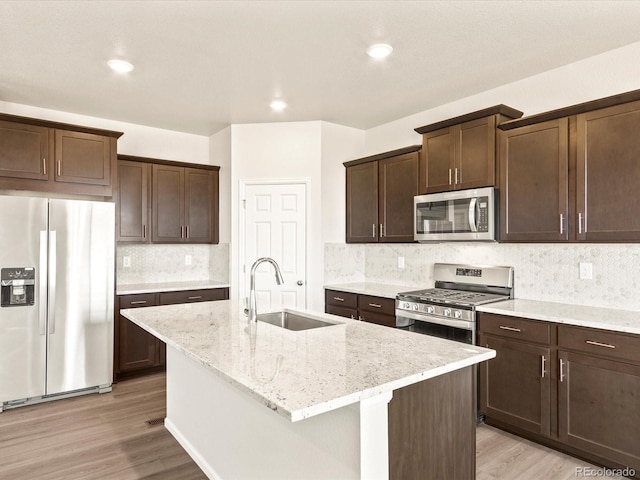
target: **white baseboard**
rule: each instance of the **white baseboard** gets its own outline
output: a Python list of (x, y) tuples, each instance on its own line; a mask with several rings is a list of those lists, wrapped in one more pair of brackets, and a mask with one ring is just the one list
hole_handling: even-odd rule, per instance
[(178, 428), (172, 423), (170, 419), (165, 418), (164, 424), (166, 428), (178, 442), (205, 474), (210, 480), (223, 480), (215, 471), (211, 465), (206, 461), (186, 438), (182, 434)]

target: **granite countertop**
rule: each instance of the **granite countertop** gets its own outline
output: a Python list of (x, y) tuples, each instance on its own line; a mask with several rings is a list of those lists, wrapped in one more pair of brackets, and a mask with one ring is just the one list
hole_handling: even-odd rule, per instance
[(496, 351), (321, 313), (307, 314), (337, 325), (303, 331), (291, 331), (261, 322), (249, 326), (238, 305), (229, 300), (120, 310), (121, 314), (171, 346), (208, 368), (215, 374), (240, 388), (287, 419), (296, 421), (336, 409), (387, 392), (493, 358)]
[(188, 281), (168, 282), (148, 283), (126, 284), (118, 284), (116, 288), (116, 295), (126, 295), (148, 293), (166, 292), (216, 288), (229, 288), (229, 284), (220, 282), (213, 280), (201, 280), (197, 281)]
[(640, 312), (597, 307), (573, 305), (568, 304), (519, 299), (514, 299), (485, 305), (477, 307), (477, 311), (546, 321), (571, 325), (588, 327), (626, 333), (640, 334)]
[(371, 282), (353, 282), (355, 283), (334, 284), (324, 285), (324, 289), (334, 290), (359, 294), (395, 299), (398, 293), (422, 289), (426, 287), (387, 284)]

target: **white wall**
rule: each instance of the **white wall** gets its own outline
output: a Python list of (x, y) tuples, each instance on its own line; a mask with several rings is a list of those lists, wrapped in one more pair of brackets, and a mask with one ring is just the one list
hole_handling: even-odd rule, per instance
[(5, 102), (0, 102), (0, 112), (10, 114), (73, 124), (83, 126), (116, 131), (125, 133), (118, 140), (118, 153), (123, 154), (203, 164), (211, 164), (209, 153), (209, 138), (205, 136), (195, 135), (117, 121), (24, 105)]
[(320, 222), (321, 214), (321, 122), (312, 122), (288, 122), (264, 124), (231, 125), (231, 152), (232, 156), (231, 175), (231, 290), (232, 299), (237, 299), (240, 294), (240, 282), (244, 280), (239, 248), (240, 232), (240, 181), (277, 181), (285, 179), (309, 180), (309, 190), (307, 194), (308, 208), (307, 247), (307, 308), (319, 308), (322, 289), (322, 251), (323, 247)]
[(232, 163), (231, 140), (231, 126), (226, 128), (209, 137), (210, 147), (210, 159), (212, 164), (220, 166), (219, 179), (219, 243), (231, 243), (231, 181)]
[(499, 104), (505, 104), (524, 112), (526, 116), (629, 91), (640, 88), (640, 42), (633, 44), (515, 82), (432, 109), (372, 128), (366, 131), (366, 151), (368, 155), (421, 143), (421, 136), (412, 129)]

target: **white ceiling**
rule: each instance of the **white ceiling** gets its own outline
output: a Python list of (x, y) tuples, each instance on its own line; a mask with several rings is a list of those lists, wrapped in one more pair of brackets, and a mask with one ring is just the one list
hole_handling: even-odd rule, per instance
[[(0, 1), (0, 100), (210, 136), (230, 123), (320, 120), (366, 129), (640, 40), (640, 1), (78, 1), (5, 1)], [(369, 44), (389, 42), (395, 50), (386, 61), (374, 61), (364, 53)], [(134, 63), (135, 70), (124, 77), (109, 71), (105, 61), (116, 56)], [(275, 97), (283, 98), (290, 106), (281, 113), (271, 112), (267, 104)]]

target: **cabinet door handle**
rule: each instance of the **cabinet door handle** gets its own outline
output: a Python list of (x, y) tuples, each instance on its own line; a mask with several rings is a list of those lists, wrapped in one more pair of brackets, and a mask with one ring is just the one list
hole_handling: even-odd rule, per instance
[(61, 175), (61, 160), (58, 160), (57, 163), (57, 176), (60, 177)]
[(379, 304), (371, 303), (369, 303), (369, 306), (376, 308), (381, 308), (383, 307)]
[(344, 298), (338, 297), (333, 297), (333, 299), (337, 301), (344, 302), (345, 300)]
[(458, 185), (458, 169), (456, 166), (455, 171), (454, 184)]
[(185, 227), (186, 235), (185, 235), (188, 240), (189, 236), (189, 227), (188, 225)]
[(559, 361), (560, 373), (560, 377), (559, 379), (561, 383), (563, 382), (565, 377), (564, 368), (564, 363), (563, 359), (560, 359)]
[(351, 313), (350, 318), (355, 320), (355, 316), (352, 314)]
[(46, 162), (46, 158), (43, 158), (43, 174), (46, 175), (47, 175)]
[(376, 233), (376, 225), (374, 224), (372, 224), (372, 235), (375, 239)]
[[(582, 234), (582, 213), (578, 213), (578, 220), (579, 234)], [(586, 232), (586, 229), (585, 230)]]
[(358, 320), (360, 321), (364, 321), (363, 317), (359, 315), (358, 316)]
[(452, 185), (452, 170), (450, 167), (448, 171), (449, 177), (449, 185)]
[(383, 225), (382, 222), (379, 226), (379, 236), (382, 238), (384, 235)]
[(146, 304), (148, 302), (146, 301), (133, 301), (129, 303), (132, 305)]
[(200, 296), (190, 296), (189, 295), (188, 300), (193, 300), (202, 299), (202, 297)]
[(561, 236), (563, 234), (564, 224), (564, 218), (563, 213), (560, 213), (560, 232)]
[(181, 226), (181, 231), (180, 238), (184, 238), (184, 226)]
[(146, 225), (143, 225), (143, 238), (146, 238)]
[(499, 326), (500, 329), (510, 331), (517, 332), (521, 332), (521, 329), (507, 326), (501, 326), (503, 325)]
[(591, 345), (608, 348), (615, 349), (616, 347), (615, 345), (599, 342), (596, 341), (586, 340), (585, 343)]
[(541, 358), (541, 378), (545, 378), (545, 373), (546, 373), (545, 369), (545, 365), (546, 359), (544, 355), (542, 355)]

